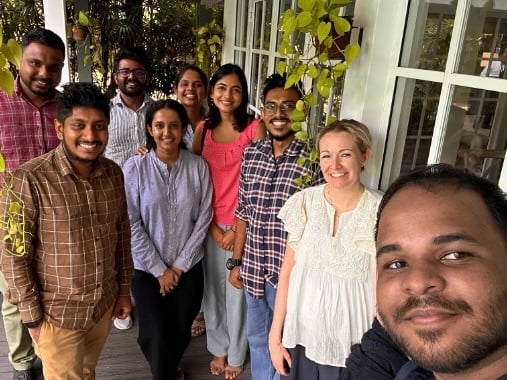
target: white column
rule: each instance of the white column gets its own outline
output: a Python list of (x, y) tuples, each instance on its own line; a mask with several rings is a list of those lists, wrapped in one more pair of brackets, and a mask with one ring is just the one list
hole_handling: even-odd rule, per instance
[(61, 84), (69, 83), (70, 79), (68, 56), (66, 25), (66, 15), (65, 0), (43, 0), (44, 15), (45, 21), (45, 28), (51, 30), (60, 36), (65, 44), (66, 50), (65, 64), (62, 71)]

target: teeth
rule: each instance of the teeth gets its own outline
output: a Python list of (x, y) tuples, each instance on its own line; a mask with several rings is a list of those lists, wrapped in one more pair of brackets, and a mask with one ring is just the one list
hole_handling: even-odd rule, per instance
[(271, 123), (275, 126), (283, 126), (287, 123), (284, 121), (274, 121)]
[(345, 173), (333, 173), (332, 172), (331, 177), (340, 177), (345, 175)]
[(194, 94), (186, 94), (185, 96), (186, 98), (195, 99), (196, 97), (196, 95)]
[(98, 145), (94, 143), (81, 143), (78, 145), (86, 149), (92, 149), (96, 147)]

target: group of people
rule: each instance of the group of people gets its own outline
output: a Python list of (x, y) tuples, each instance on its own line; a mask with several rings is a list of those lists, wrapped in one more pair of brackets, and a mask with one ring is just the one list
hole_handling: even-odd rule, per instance
[[(0, 291), (4, 294), (2, 310), (14, 379), (35, 379), (34, 360), (39, 356), (46, 379), (91, 379), (111, 327), (130, 328), (133, 295), (139, 323), (138, 343), (149, 364), (153, 379), (183, 379), (180, 362), (191, 338), (193, 322), (201, 310), (205, 315), (207, 348), (211, 354), (210, 375), (234, 379), (240, 375), (249, 352), (252, 380), (297, 379), (507, 379), (507, 283), (502, 272), (507, 266), (507, 201), (498, 187), (471, 174), (443, 165), (426, 167), (397, 180), (383, 195), (361, 183), (361, 174), (371, 154), (371, 137), (368, 128), (356, 120), (339, 120), (323, 128), (317, 136), (318, 164), (304, 159), (310, 156), (306, 143), (295, 138), (290, 116), (302, 96), (300, 86), (285, 87), (285, 77), (275, 74), (265, 79), (260, 120), (247, 114), (248, 86), (244, 71), (235, 64), (223, 64), (208, 81), (199, 67), (185, 66), (176, 79), (176, 99), (152, 100), (146, 93), (152, 66), (141, 48), (124, 48), (116, 53), (112, 75), (119, 93), (110, 101), (91, 83), (70, 83), (57, 93), (65, 52), (62, 40), (51, 31), (39, 28), (24, 34), (22, 60), (13, 95), (0, 93), (0, 147), (9, 171), (3, 183)], [(296, 178), (311, 178), (304, 185)]]

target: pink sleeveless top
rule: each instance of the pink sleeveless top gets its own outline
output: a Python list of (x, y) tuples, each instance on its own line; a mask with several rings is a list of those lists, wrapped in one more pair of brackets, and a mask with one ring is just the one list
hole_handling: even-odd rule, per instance
[[(218, 143), (213, 140), (212, 135), (212, 129), (208, 129), (204, 142), (202, 156), (208, 164), (213, 188), (213, 200), (214, 222), (219, 224), (232, 226), (235, 222), (234, 210), (237, 208), (238, 202), (239, 179), (242, 154), (245, 147), (253, 142), (260, 119), (254, 119), (248, 125), (245, 130), (242, 131), (237, 139), (229, 143)], [(200, 122), (198, 128), (202, 130), (205, 122)]]

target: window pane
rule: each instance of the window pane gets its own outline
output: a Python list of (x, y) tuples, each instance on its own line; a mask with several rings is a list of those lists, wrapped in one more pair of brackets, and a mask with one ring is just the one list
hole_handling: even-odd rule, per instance
[(236, 19), (240, 21), (236, 24), (235, 33), (235, 46), (240, 47), (246, 47), (246, 32), (247, 24), (246, 20), (248, 20), (248, 8), (246, 2), (242, 2), (237, 6), (236, 13)]
[[(472, 2), (466, 27), (465, 40), (461, 54), (458, 72), (466, 74), (485, 76), (500, 78), (505, 78), (505, 67), (507, 48), (507, 1), (487, 1), (485, 2)], [(478, 5), (476, 8), (472, 5)]]
[(425, 166), (428, 162), (429, 152), (434, 131), (435, 120), (441, 88), (441, 83), (402, 78), (398, 78), (395, 99), (396, 107), (399, 111), (392, 115), (390, 137), (387, 148), (393, 151), (393, 165), (391, 175), (391, 181), (398, 176), (418, 167)]
[(404, 39), (401, 62), (400, 66), (431, 70), (444, 71), (451, 38), (456, 10), (457, 1), (427, 0), (415, 0), (410, 2), (410, 5)]
[(505, 154), (505, 150), (507, 143), (507, 128), (504, 127), (507, 122), (507, 94), (500, 93), (478, 89), (474, 89), (456, 86), (454, 90), (451, 108), (446, 129), (441, 161), (459, 167), (466, 168), (494, 182), (498, 182)]

